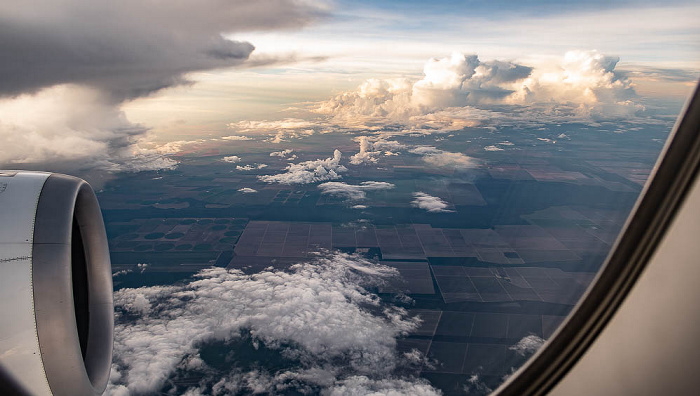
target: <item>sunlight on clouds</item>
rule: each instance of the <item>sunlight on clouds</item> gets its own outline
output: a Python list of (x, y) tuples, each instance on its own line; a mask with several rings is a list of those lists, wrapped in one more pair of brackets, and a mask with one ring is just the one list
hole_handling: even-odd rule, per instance
[(318, 125), (312, 121), (295, 118), (287, 118), (282, 120), (270, 121), (266, 120), (262, 121), (243, 121), (227, 124), (227, 128), (235, 130), (241, 133), (264, 134), (274, 133), (271, 137), (264, 141), (274, 143), (280, 143), (289, 139), (301, 138), (312, 135), (316, 132), (312, 129)]
[(297, 164), (291, 164), (286, 167), (284, 172), (278, 174), (257, 176), (259, 179), (268, 183), (293, 184), (307, 184), (311, 183), (338, 179), (342, 178), (341, 173), (347, 171), (346, 167), (340, 164), (342, 153), (336, 149), (331, 157), (325, 159), (321, 159), (301, 162)]
[[(528, 106), (533, 118), (542, 113), (551, 118), (558, 113), (562, 121), (573, 120), (579, 121), (605, 119), (632, 118), (645, 109), (634, 100), (638, 98), (630, 81), (614, 69), (620, 59), (601, 54), (595, 51), (569, 51), (556, 64), (535, 68), (515, 63), (495, 60), (483, 62), (475, 55), (454, 54), (448, 58), (432, 58), (425, 65), (423, 78), (413, 82), (406, 79), (368, 80), (353, 91), (345, 92), (319, 104), (315, 111), (329, 117), (329, 121), (346, 128), (355, 128), (399, 123), (406, 126), (406, 131), (452, 131), (480, 125), (487, 121), (497, 123), (501, 112), (491, 110), (495, 105)], [(372, 155), (362, 154), (356, 161), (368, 161)], [(506, 118), (513, 118), (513, 114), (505, 114)]]

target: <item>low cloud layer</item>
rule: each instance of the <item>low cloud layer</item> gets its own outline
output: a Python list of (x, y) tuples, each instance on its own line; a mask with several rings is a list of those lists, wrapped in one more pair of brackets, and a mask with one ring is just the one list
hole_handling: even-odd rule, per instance
[[(203, 379), (188, 391), (210, 388), (215, 395), (241, 392), (283, 392), (288, 387), (322, 390), (330, 394), (365, 394), (369, 392), (438, 395), (426, 382), (409, 376), (396, 377), (396, 369), (411, 362), (396, 351), (396, 338), (414, 329), (419, 322), (409, 318), (406, 311), (386, 304), (367, 290), (398, 274), (395, 270), (346, 253), (320, 257), (311, 263), (293, 265), (288, 271), (267, 269), (252, 275), (216, 268), (203, 271), (194, 281), (181, 285), (123, 289), (115, 293), (116, 318), (113, 373), (107, 394), (154, 393), (160, 391), (168, 379), (182, 369), (203, 373)], [(199, 355), (199, 347), (214, 342), (242, 342), (277, 352), (296, 361), (297, 365), (280, 371), (262, 366), (252, 370), (243, 370), (243, 362), (230, 362), (225, 373), (213, 373)]]
[(291, 164), (286, 167), (285, 172), (277, 174), (259, 176), (258, 178), (263, 181), (269, 183), (292, 184), (305, 184), (340, 179), (343, 172), (347, 171), (346, 167), (340, 164), (342, 153), (336, 149), (333, 154), (333, 157), (322, 159), (301, 162), (297, 164)]
[(241, 162), (242, 159), (238, 156), (234, 156), (227, 156), (222, 158), (222, 161), (230, 163), (236, 163)]
[(423, 161), (434, 167), (450, 167), (458, 169), (466, 169), (475, 167), (478, 164), (476, 160), (462, 153), (445, 151), (431, 146), (416, 146), (408, 151), (414, 154), (422, 155)]
[(246, 141), (253, 140), (252, 138), (244, 135), (232, 135), (228, 136), (224, 136), (220, 138), (224, 140), (235, 141)]
[(297, 139), (315, 134), (315, 128), (319, 127), (315, 122), (297, 118), (286, 118), (286, 119), (271, 121), (266, 120), (262, 121), (242, 121), (234, 123), (229, 123), (227, 127), (241, 133), (265, 134), (269, 135), (265, 142), (278, 144), (291, 139)]
[(366, 191), (375, 191), (392, 189), (396, 186), (393, 183), (373, 181), (361, 182), (359, 185), (352, 185), (342, 182), (328, 182), (317, 185), (322, 194), (327, 194), (349, 200), (361, 200), (366, 198)]
[(447, 209), (450, 205), (438, 197), (432, 196), (426, 193), (422, 192), (413, 193), (414, 199), (411, 203), (414, 207), (425, 210), (432, 213), (451, 212), (452, 210)]

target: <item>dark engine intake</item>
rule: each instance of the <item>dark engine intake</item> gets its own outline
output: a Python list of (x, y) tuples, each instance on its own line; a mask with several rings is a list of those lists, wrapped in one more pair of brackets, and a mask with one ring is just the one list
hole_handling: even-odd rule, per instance
[(20, 171), (0, 171), (0, 394), (59, 395), (101, 395), (107, 384), (111, 367), (113, 327), (112, 280), (107, 238), (99, 206), (92, 188), (83, 180), (66, 175)]

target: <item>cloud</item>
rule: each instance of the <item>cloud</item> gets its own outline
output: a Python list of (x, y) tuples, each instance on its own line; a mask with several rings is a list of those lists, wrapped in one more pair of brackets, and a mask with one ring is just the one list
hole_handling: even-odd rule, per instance
[(381, 151), (373, 151), (374, 146), (369, 140), (367, 136), (359, 136), (360, 151), (356, 154), (350, 157), (350, 164), (357, 165), (365, 163), (377, 163), (377, 158), (381, 153)]
[(249, 120), (226, 124), (228, 128), (233, 129), (242, 133), (273, 133), (271, 137), (265, 139), (265, 142), (274, 143), (278, 144), (289, 139), (294, 139), (301, 138), (315, 134), (314, 128), (318, 126), (315, 122), (297, 118), (286, 118), (286, 119), (271, 121), (266, 120), (260, 121), (253, 121)]
[(407, 381), (399, 379), (372, 380), (364, 376), (354, 376), (344, 380), (328, 391), (328, 395), (333, 396), (377, 395), (393, 395), (436, 396), (443, 394), (438, 391), (427, 383), (417, 383), (414, 381)]
[(39, 0), (28, 3), (4, 2), (0, 5), (0, 51), (5, 59), (0, 65), (0, 96), (36, 92), (43, 88), (68, 83), (93, 87), (122, 99), (141, 96), (162, 88), (185, 82), (184, 73), (232, 66), (242, 64), (255, 48), (250, 43), (230, 40), (221, 33), (299, 28), (323, 16), (325, 6), (319, 2), (305, 2), (278, 0), (263, 0), (252, 5), (245, 1), (203, 0), (194, 7), (188, 2), (171, 3), (166, 10), (159, 1), (125, 0), (115, 7), (107, 3), (96, 3), (87, 8), (81, 0)]
[(286, 119), (274, 121), (255, 121), (249, 120), (226, 124), (228, 128), (248, 132), (267, 132), (281, 130), (303, 130), (311, 128), (315, 126), (315, 124), (306, 120), (295, 118), (286, 118)]
[(448, 204), (440, 198), (432, 196), (423, 192), (417, 192), (413, 193), (414, 199), (411, 203), (414, 207), (420, 208), (432, 213), (447, 212), (452, 212), (452, 210), (447, 209)]
[(372, 145), (373, 149), (380, 150), (386, 150), (395, 152), (407, 148), (407, 145), (402, 144), (395, 140), (388, 141), (380, 138), (373, 142)]
[(328, 7), (319, 1), (265, 0), (252, 4), (246, 1), (204, 0), (194, 5), (189, 2), (176, 2), (164, 7), (156, 0), (124, 0), (117, 5), (99, 1), (87, 7), (82, 0), (37, 0), (28, 2), (0, 2), (0, 53), (4, 54), (0, 67), (0, 148), (0, 166), (19, 164), (26, 168), (36, 168), (82, 174), (165, 169), (172, 169), (177, 163), (157, 151), (144, 149), (140, 144), (149, 128), (128, 121), (121, 109), (122, 103), (164, 88), (187, 83), (186, 73), (242, 65), (254, 49), (253, 44), (224, 38), (223, 33), (299, 28), (326, 15)]
[(227, 156), (222, 158), (222, 161), (230, 163), (237, 163), (241, 161), (242, 160), (239, 156), (235, 156)]
[(619, 61), (619, 57), (607, 56), (596, 51), (569, 51), (555, 68), (543, 66), (537, 69), (530, 78), (524, 80), (514, 93), (505, 99), (506, 103), (523, 104), (560, 104), (570, 108), (573, 115), (596, 119), (628, 117), (634, 116), (637, 112), (643, 110), (643, 106), (635, 102), (637, 96), (630, 81), (621, 73), (615, 72), (615, 67)]
[(318, 103), (314, 111), (327, 116), (329, 122), (344, 128), (358, 128), (379, 129), (383, 127), (400, 128), (405, 132), (422, 132), (426, 133), (455, 131), (474, 126), (507, 124), (534, 119), (561, 122), (588, 122), (603, 119), (635, 118), (644, 108), (636, 102), (637, 96), (631, 83), (623, 74), (615, 70), (619, 58), (604, 55), (596, 51), (568, 51), (561, 59), (541, 61), (535, 66), (527, 66), (513, 62), (500, 60), (482, 61), (475, 55), (453, 53), (451, 57), (429, 59), (424, 66), (422, 78), (418, 80), (402, 79), (368, 79), (354, 91), (343, 92), (326, 101)]
[(198, 139), (196, 140), (182, 140), (169, 142), (161, 145), (157, 145), (153, 148), (157, 153), (162, 154), (176, 154), (182, 152), (185, 146), (195, 145), (196, 144), (206, 142), (202, 139)]
[(380, 155), (390, 156), (399, 154), (396, 151), (407, 148), (407, 146), (394, 140), (389, 141), (381, 137), (360, 136), (354, 140), (359, 141), (360, 148), (359, 152), (350, 157), (350, 163), (354, 165), (367, 164), (376, 163)]
[(62, 85), (46, 89), (35, 95), (22, 95), (12, 99), (0, 99), (0, 166), (42, 167), (48, 161), (55, 170), (87, 171), (96, 169), (109, 172), (170, 169), (176, 166), (177, 162), (162, 155), (162, 151), (144, 148), (138, 140), (147, 130), (144, 126), (130, 123), (106, 93), (91, 88)]
[(252, 138), (242, 135), (233, 135), (229, 136), (225, 136), (220, 138), (224, 140), (237, 141), (244, 141), (253, 140)]
[[(484, 101), (497, 100), (513, 92), (504, 86), (526, 78), (532, 72), (531, 68), (513, 63), (499, 61), (481, 62), (476, 55), (467, 55), (455, 53), (449, 58), (432, 58), (424, 66), (424, 77), (416, 82), (406, 79), (368, 80), (355, 91), (342, 93), (327, 101), (320, 103), (316, 111), (330, 116), (341, 125), (373, 124), (391, 122), (405, 123), (416, 117), (424, 116), (439, 110), (452, 107), (461, 107)], [(413, 121), (420, 122), (420, 118)]]
[(336, 149), (333, 154), (333, 157), (328, 158), (302, 162), (297, 164), (291, 164), (286, 167), (285, 172), (273, 175), (266, 175), (258, 176), (259, 179), (268, 183), (293, 184), (307, 184), (317, 182), (340, 179), (342, 177), (340, 173), (347, 171), (346, 167), (340, 164), (342, 153)]
[(238, 189), (238, 191), (244, 193), (244, 194), (253, 193), (257, 193), (258, 191), (252, 188), (246, 187)]
[(478, 374), (472, 374), (464, 385), (464, 393), (469, 394), (490, 394), (494, 391), (483, 382)]
[(485, 146), (484, 149), (486, 151), (503, 151), (504, 149), (495, 145), (488, 145), (490, 146)]
[(276, 157), (281, 157), (283, 158), (290, 154), (295, 150), (292, 149), (286, 149), (284, 150), (275, 152), (271, 152), (270, 155), (271, 157), (278, 156)]
[(392, 189), (396, 186), (392, 183), (372, 181), (361, 182), (359, 185), (350, 185), (343, 182), (328, 182), (317, 185), (322, 194), (326, 194), (350, 200), (361, 200), (366, 198), (366, 191), (376, 191), (381, 190)]
[(269, 269), (253, 274), (219, 268), (204, 269), (193, 281), (178, 285), (123, 289), (115, 292), (116, 317), (113, 373), (108, 393), (156, 393), (180, 369), (192, 370), (206, 365), (198, 356), (199, 347), (213, 342), (244, 343), (280, 353), (297, 362), (296, 366), (281, 370), (262, 366), (244, 371), (236, 359), (227, 365), (228, 372), (211, 374), (212, 368), (203, 368), (204, 377), (199, 384), (202, 388), (213, 387), (213, 394), (234, 393), (242, 389), (249, 393), (258, 390), (272, 389), (279, 392), (291, 385), (308, 385), (341, 395), (352, 389), (411, 391), (427, 392), (431, 389), (425, 381), (410, 377), (396, 378), (394, 372), (398, 368), (409, 363), (396, 350), (396, 338), (406, 334), (418, 325), (418, 320), (409, 318), (405, 310), (385, 303), (376, 295), (368, 291), (398, 274), (395, 269), (365, 260), (357, 256), (339, 253), (319, 257), (312, 262), (294, 265), (286, 271)]
[(476, 160), (468, 156), (461, 153), (449, 152), (430, 146), (417, 146), (409, 150), (409, 152), (423, 156), (423, 161), (435, 167), (451, 167), (459, 169), (466, 169), (475, 167), (477, 164)]
[(257, 170), (262, 169), (268, 166), (267, 164), (247, 164), (247, 165), (240, 166), (242, 165), (237, 165), (235, 169), (245, 171)]
[(544, 344), (545, 340), (535, 335), (528, 335), (520, 340), (518, 343), (508, 348), (523, 356), (527, 356), (531, 355), (540, 349)]

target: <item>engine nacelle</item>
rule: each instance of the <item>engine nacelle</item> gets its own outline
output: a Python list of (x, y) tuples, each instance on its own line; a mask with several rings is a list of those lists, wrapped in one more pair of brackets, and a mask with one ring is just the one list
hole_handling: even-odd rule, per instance
[(83, 180), (66, 175), (23, 171), (0, 171), (0, 394), (59, 395), (101, 395), (109, 379), (112, 354), (113, 327), (112, 278), (107, 239), (99, 206), (92, 188)]

